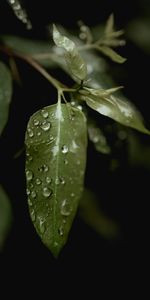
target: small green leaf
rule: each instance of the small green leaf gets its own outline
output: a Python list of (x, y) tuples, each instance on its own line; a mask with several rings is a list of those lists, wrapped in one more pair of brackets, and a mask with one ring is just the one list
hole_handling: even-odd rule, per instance
[(8, 68), (1, 62), (0, 63), (0, 134), (1, 134), (7, 122), (9, 110), (9, 105), (11, 100), (12, 92), (12, 81), (11, 74)]
[(110, 47), (104, 46), (98, 46), (98, 50), (102, 52), (103, 54), (107, 56), (111, 59), (112, 59), (112, 61), (119, 63), (124, 63), (126, 60), (127, 59), (121, 56), (112, 49)]
[(79, 109), (73, 108), (67, 104), (60, 104), (58, 101), (58, 104), (49, 106), (35, 113), (30, 119), (27, 127), (26, 140), (25, 138), (27, 154), (26, 167), (27, 189), (28, 200), (30, 215), (35, 227), (43, 242), (51, 251), (55, 257), (57, 256), (66, 242), (78, 205), (83, 189), (83, 185), (86, 160), (87, 135), (86, 120), (83, 114)]
[(53, 39), (55, 43), (57, 46), (65, 49), (66, 53), (65, 58), (66, 56), (66, 62), (70, 70), (75, 77), (80, 80), (84, 80), (86, 78), (87, 74), (87, 67), (84, 61), (80, 55), (76, 46), (74, 42), (67, 37), (62, 35), (61, 34), (57, 29), (55, 25), (53, 27)]
[(105, 238), (110, 239), (116, 238), (119, 234), (119, 227), (114, 221), (107, 217), (101, 209), (99, 202), (95, 195), (90, 190), (86, 189), (85, 189), (83, 193), (83, 195), (80, 202), (80, 208), (79, 213), (82, 219), (99, 234)]
[(101, 114), (111, 118), (116, 121), (124, 125), (138, 130), (144, 133), (149, 134), (150, 134), (149, 130), (145, 128), (141, 115), (137, 110), (131, 103), (113, 96), (112, 94), (111, 96), (104, 98), (96, 96), (92, 95), (86, 96), (81, 96), (82, 100), (86, 101), (86, 102), (88, 106)]
[(89, 122), (88, 125), (88, 130), (89, 140), (93, 142), (94, 146), (97, 151), (102, 153), (104, 154), (108, 154), (112, 151), (111, 150), (107, 142), (106, 138), (100, 128), (96, 126), (97, 125), (93, 122)]
[(10, 204), (9, 199), (1, 185), (0, 186), (0, 248), (1, 250), (3, 246), (7, 236), (8, 232), (10, 228), (10, 226), (12, 219), (12, 213)]
[(106, 36), (111, 34), (114, 30), (114, 16), (115, 15), (111, 14), (108, 19), (106, 25), (105, 30), (105, 34)]
[(120, 87), (116, 87), (108, 89), (95, 89), (84, 87), (84, 90), (81, 90), (80, 93), (82, 93), (86, 95), (88, 93), (93, 95), (96, 96), (100, 97), (105, 98), (109, 96), (114, 93), (123, 88), (123, 86), (118, 86)]

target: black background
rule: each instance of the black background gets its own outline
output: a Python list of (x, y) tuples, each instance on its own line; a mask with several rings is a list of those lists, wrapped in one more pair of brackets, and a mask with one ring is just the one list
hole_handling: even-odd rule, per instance
[[(42, 244), (33, 227), (30, 220), (25, 195), (24, 154), (15, 161), (11, 158), (23, 144), (25, 126), (30, 115), (41, 106), (48, 105), (51, 97), (55, 97), (55, 92), (49, 88), (49, 84), (39, 75), (28, 66), (18, 61), (20, 68), (21, 75), (24, 80), (23, 90), (15, 87), (9, 122), (1, 139), (1, 154), (0, 161), (2, 173), (1, 180), (12, 201), (14, 217), (13, 225), (0, 260), (0, 270), (4, 283), (14, 283), (12, 290), (19, 294), (19, 287), (22, 286), (22, 293), (28, 292), (30, 297), (30, 290), (40, 295), (49, 294), (48, 298), (52, 298), (51, 293), (55, 290), (55, 298), (59, 291), (65, 296), (72, 298), (76, 289), (80, 298), (80, 291), (92, 290), (94, 299), (94, 291), (98, 292), (98, 300), (105, 286), (107, 292), (112, 284), (116, 292), (123, 284), (122, 293), (126, 290), (128, 285), (134, 286), (134, 281), (141, 282), (142, 277), (146, 274), (148, 256), (149, 224), (149, 178), (150, 172), (142, 168), (133, 168), (127, 165), (126, 154), (122, 151), (122, 165), (114, 174), (109, 174), (105, 169), (108, 163), (107, 159), (94, 153), (90, 148), (88, 155), (93, 158), (87, 168), (86, 182), (95, 190), (99, 197), (104, 196), (101, 202), (104, 210), (109, 216), (114, 218), (120, 224), (122, 233), (118, 240), (108, 241), (99, 236), (78, 217), (76, 218), (71, 231), (68, 243), (61, 254), (59, 259), (55, 260), (47, 248)], [(88, 25), (93, 26), (105, 21), (111, 12), (115, 13), (117, 28), (125, 28), (128, 22), (138, 16), (143, 16), (150, 12), (150, 1), (117, 1), (113, 0), (74, 1), (43, 1), (23, 1), (33, 25), (33, 31), (26, 31), (24, 26), (16, 19), (6, 1), (2, 0), (0, 4), (0, 32), (43, 39), (47, 37), (46, 26), (50, 23), (60, 23), (68, 28), (77, 28), (77, 22), (80, 18)], [(114, 75), (117, 82), (125, 85), (125, 93), (138, 106), (150, 129), (149, 114), (149, 78), (146, 74), (150, 60), (149, 56), (137, 48), (128, 40), (127, 46), (120, 52), (129, 59), (124, 66), (114, 68)], [(72, 291), (68, 292), (71, 284)], [(143, 140), (149, 139), (142, 136)], [(5, 289), (5, 294), (9, 290)]]

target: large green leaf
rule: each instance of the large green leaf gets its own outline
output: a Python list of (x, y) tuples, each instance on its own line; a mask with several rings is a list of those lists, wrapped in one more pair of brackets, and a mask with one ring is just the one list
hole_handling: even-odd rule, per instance
[(12, 92), (12, 81), (11, 74), (8, 68), (1, 62), (0, 63), (0, 134), (1, 134), (7, 122), (9, 110), (9, 105), (11, 100)]
[(27, 191), (30, 215), (35, 227), (43, 242), (51, 251), (56, 257), (66, 242), (78, 205), (79, 200), (82, 194), (86, 159), (87, 135), (86, 120), (83, 114), (80, 110), (73, 108), (68, 104), (60, 104), (58, 101), (58, 104), (49, 106), (35, 113), (30, 119), (27, 127), (26, 138), (27, 159), (26, 164)]
[(0, 186), (0, 249), (2, 248), (8, 233), (12, 219), (12, 215), (11, 208), (8, 196), (7, 195), (1, 185)]
[(94, 110), (100, 113), (101, 114), (111, 118), (116, 121), (124, 125), (138, 130), (144, 133), (149, 134), (150, 134), (150, 130), (146, 129), (143, 123), (142, 117), (141, 115), (133, 105), (127, 101), (125, 101), (116, 97), (112, 95), (108, 97), (101, 98), (100, 96), (96, 96), (91, 93), (91, 95), (83, 95), (81, 96), (82, 100), (86, 101), (87, 105)]
[(65, 49), (66, 53), (65, 58), (66, 56), (66, 62), (70, 70), (75, 77), (80, 80), (84, 80), (86, 78), (87, 74), (87, 67), (84, 61), (80, 55), (76, 46), (74, 42), (67, 37), (61, 34), (57, 29), (55, 25), (54, 24), (53, 31), (53, 37), (54, 41), (57, 46)]

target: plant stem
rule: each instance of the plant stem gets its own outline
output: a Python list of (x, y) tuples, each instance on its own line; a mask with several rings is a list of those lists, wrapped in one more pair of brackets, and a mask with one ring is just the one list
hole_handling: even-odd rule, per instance
[(27, 62), (43, 75), (57, 90), (64, 88), (66, 88), (66, 86), (64, 85), (52, 76), (39, 64), (33, 59), (31, 57), (27, 56), (23, 56), (19, 54), (19, 55), (20, 56), (16, 55), (21, 58)]

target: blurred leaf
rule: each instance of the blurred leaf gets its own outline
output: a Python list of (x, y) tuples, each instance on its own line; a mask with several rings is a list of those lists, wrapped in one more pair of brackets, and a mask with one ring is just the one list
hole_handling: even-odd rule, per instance
[(0, 250), (1, 250), (7, 237), (10, 227), (12, 219), (12, 213), (10, 204), (9, 199), (7, 195), (1, 185), (0, 186)]
[(4, 35), (6, 36), (0, 36), (0, 38), (3, 43), (14, 51), (21, 54), (28, 55), (32, 56), (34, 58), (45, 67), (52, 67), (56, 66), (56, 64), (53, 60), (53, 54), (49, 51), (51, 50), (51, 46), (49, 42), (37, 40), (30, 40), (25, 38), (14, 36)]
[(149, 134), (150, 134), (150, 131), (144, 127), (143, 122), (141, 115), (134, 106), (130, 103), (126, 101), (124, 101), (118, 98), (111, 95), (108, 97), (104, 97), (104, 98), (96, 96), (91, 93), (91, 95), (82, 95), (81, 98), (82, 100), (86, 101), (87, 105), (94, 110), (100, 113), (101, 114), (111, 118), (116, 121), (124, 125), (138, 130), (144, 133)]
[(30, 119), (27, 127), (26, 138), (26, 146), (27, 154), (26, 167), (27, 189), (28, 200), (30, 215), (37, 232), (46, 246), (50, 249), (54, 256), (57, 256), (66, 242), (78, 205), (83, 189), (83, 185), (86, 160), (87, 135), (86, 120), (82, 112), (77, 109), (65, 104), (61, 104), (57, 104), (49, 106), (35, 113)]
[(97, 151), (102, 153), (104, 154), (108, 154), (112, 151), (111, 150), (103, 133), (99, 127), (97, 127), (95, 123), (90, 121), (88, 124), (88, 130), (89, 140), (93, 142), (94, 146)]
[(65, 49), (66, 53), (65, 58), (66, 58), (66, 62), (73, 75), (80, 80), (84, 80), (86, 78), (87, 74), (87, 67), (84, 61), (80, 55), (76, 46), (74, 42), (67, 37), (61, 34), (57, 29), (55, 25), (54, 24), (53, 31), (53, 37), (54, 41), (57, 46)]
[(126, 60), (127, 59), (121, 56), (112, 49), (110, 47), (104, 46), (98, 46), (97, 49), (102, 52), (102, 53), (110, 58), (115, 62), (120, 63), (124, 63)]
[(1, 62), (0, 63), (0, 136), (7, 122), (8, 118), (9, 109), (9, 105), (11, 100), (12, 92), (12, 81), (11, 74), (8, 68)]
[(119, 234), (119, 228), (117, 224), (106, 216), (102, 211), (100, 208), (99, 202), (95, 195), (89, 190), (85, 189), (81, 200), (80, 203), (80, 208), (79, 213), (83, 220), (97, 232), (105, 238), (109, 239), (116, 238)]
[(112, 33), (114, 30), (114, 16), (115, 15), (111, 14), (108, 19), (106, 24), (105, 31), (104, 31), (106, 36), (112, 34)]
[(150, 20), (148, 19), (136, 19), (129, 23), (126, 30), (127, 32), (127, 36), (139, 47), (147, 53), (149, 54), (150, 52)]
[(131, 133), (128, 136), (128, 157), (129, 163), (135, 167), (141, 167), (150, 170), (150, 145), (147, 145), (140, 141), (140, 137), (139, 139), (135, 134)]

